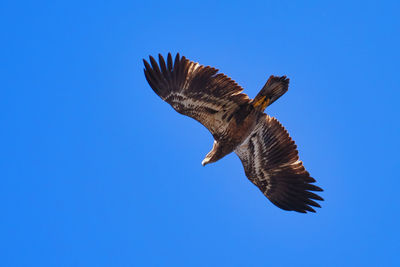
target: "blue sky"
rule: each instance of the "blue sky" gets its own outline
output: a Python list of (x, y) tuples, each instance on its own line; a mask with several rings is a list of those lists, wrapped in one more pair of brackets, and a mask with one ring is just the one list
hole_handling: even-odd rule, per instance
[[(398, 1), (218, 1), (113, 1), (2, 1), (0, 5), (1, 45), (0, 61), (2, 88), (0, 102), (1, 137), (0, 236), (0, 259), (3, 266), (399, 266), (399, 211), (400, 163), (399, 88), (398, 84), (400, 35), (399, 6)], [(203, 168), (200, 163), (212, 146), (212, 135), (196, 121), (180, 115), (155, 95), (146, 82), (143, 73), (142, 57), (176, 51), (195, 61), (216, 67), (242, 85), (249, 96), (254, 97), (271, 74), (288, 75), (291, 80), (289, 91), (266, 111), (271, 115), (277, 117), (295, 139), (306, 168), (325, 190), (321, 195), (326, 199), (316, 214), (301, 214), (283, 211), (272, 205), (246, 178), (239, 159), (233, 154)]]

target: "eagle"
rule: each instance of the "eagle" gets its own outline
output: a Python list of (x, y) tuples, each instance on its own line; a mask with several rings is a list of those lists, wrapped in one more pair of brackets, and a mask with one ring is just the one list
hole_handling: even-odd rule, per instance
[(246, 176), (272, 203), (283, 210), (294, 211), (302, 213), (315, 212), (314, 207), (321, 207), (316, 201), (324, 201), (321, 197), (314, 192), (324, 190), (313, 184), (317, 181), (310, 176), (299, 159), (297, 147), (285, 129), (278, 120), (264, 113), (265, 109), (288, 91), (289, 79), (285, 76), (270, 76), (266, 83), (254, 99), (250, 99), (246, 94), (242, 93), (243, 88), (234, 81), (215, 68), (201, 65), (177, 54), (174, 60), (169, 52), (166, 60), (159, 54), (159, 64), (152, 56), (148, 56), (150, 63), (144, 59), (144, 75), (151, 88), (160, 98), (170, 104), (177, 112), (190, 117), (198, 121), (210, 131), (214, 139), (212, 150), (206, 156), (202, 162), (203, 166), (217, 161), (234, 151), (242, 162)]

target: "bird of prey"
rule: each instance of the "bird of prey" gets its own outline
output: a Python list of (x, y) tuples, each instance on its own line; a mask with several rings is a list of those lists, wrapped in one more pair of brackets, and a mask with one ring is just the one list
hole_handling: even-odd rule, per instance
[(264, 110), (273, 103), (288, 90), (289, 80), (286, 76), (270, 76), (267, 82), (254, 99), (250, 99), (246, 94), (242, 93), (243, 89), (234, 81), (213, 67), (201, 65), (177, 54), (174, 60), (169, 52), (166, 62), (159, 53), (159, 63), (150, 55), (150, 64), (144, 59), (144, 74), (149, 84), (156, 94), (173, 107), (177, 112), (190, 117), (198, 121), (210, 131), (214, 138), (213, 147), (202, 162), (203, 166), (217, 161), (233, 151), (238, 155), (244, 167), (245, 174), (252, 183), (257, 186), (270, 201), (281, 209), (303, 213), (316, 211), (311, 207), (321, 207), (315, 200), (324, 200), (312, 191), (323, 191), (320, 187), (313, 185), (315, 181), (305, 169), (298, 155), (297, 147), (285, 129), (278, 120), (265, 114)]

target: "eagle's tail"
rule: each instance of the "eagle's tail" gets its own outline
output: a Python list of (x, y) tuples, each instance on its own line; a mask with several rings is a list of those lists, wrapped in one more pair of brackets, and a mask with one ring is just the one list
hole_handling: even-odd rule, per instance
[(252, 105), (257, 109), (264, 111), (266, 107), (270, 105), (274, 102), (285, 93), (287, 92), (289, 83), (289, 79), (285, 76), (280, 76), (282, 77), (271, 75), (268, 80), (264, 86), (254, 99), (252, 101)]

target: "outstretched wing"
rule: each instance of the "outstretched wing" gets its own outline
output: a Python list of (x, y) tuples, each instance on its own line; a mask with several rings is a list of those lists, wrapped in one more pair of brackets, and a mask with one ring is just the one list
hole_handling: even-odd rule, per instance
[(313, 200), (323, 200), (322, 198), (311, 191), (323, 191), (322, 189), (312, 184), (316, 181), (308, 174), (299, 158), (295, 143), (283, 126), (275, 118), (265, 115), (260, 120), (254, 130), (249, 136), (235, 151), (241, 160), (247, 177), (250, 181), (254, 183), (273, 204), (285, 210), (293, 210), (299, 212), (306, 213), (306, 211), (314, 212), (316, 211), (310, 206), (319, 207), (321, 206)]
[(246, 94), (241, 93), (243, 89), (233, 80), (221, 73), (217, 74), (218, 70), (208, 66), (203, 66), (191, 61), (177, 54), (173, 63), (171, 55), (169, 52), (166, 63), (163, 57), (159, 54), (159, 66), (154, 58), (150, 56), (150, 64), (144, 59), (145, 68), (144, 72), (147, 80), (152, 88), (162, 99), (170, 104), (175, 110), (184, 115), (194, 118), (202, 124), (216, 137), (220, 136), (225, 130), (233, 114), (241, 105), (251, 102)]

